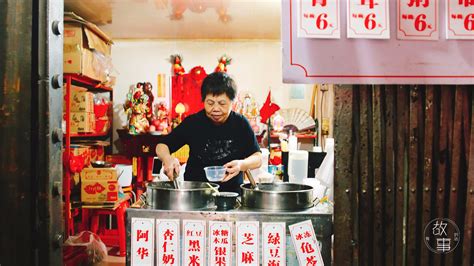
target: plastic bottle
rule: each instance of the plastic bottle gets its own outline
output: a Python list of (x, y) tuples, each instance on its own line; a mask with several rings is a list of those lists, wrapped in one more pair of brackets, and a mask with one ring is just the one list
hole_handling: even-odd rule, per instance
[(298, 146), (297, 147), (298, 143), (297, 138), (290, 129), (288, 141), (288, 151), (296, 151)]

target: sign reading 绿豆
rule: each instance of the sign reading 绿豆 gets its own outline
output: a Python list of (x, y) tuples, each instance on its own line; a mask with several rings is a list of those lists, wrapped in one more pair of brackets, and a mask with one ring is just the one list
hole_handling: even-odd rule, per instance
[(297, 17), (298, 25), (298, 37), (303, 38), (314, 38), (335, 39), (339, 39), (341, 30), (340, 23), (340, 0), (299, 0), (298, 3)]
[(352, 38), (386, 39), (390, 39), (389, 4), (388, 0), (348, 0), (347, 15), (347, 37)]
[(262, 251), (263, 265), (285, 265), (286, 261), (286, 226), (284, 222), (268, 223), (263, 222), (262, 225)]
[(403, 39), (422, 40), (437, 40), (439, 39), (438, 0), (397, 0), (397, 38), (403, 40)]

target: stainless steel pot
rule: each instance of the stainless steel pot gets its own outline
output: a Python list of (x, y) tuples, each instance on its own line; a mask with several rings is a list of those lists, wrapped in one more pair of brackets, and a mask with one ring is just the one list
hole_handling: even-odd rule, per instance
[(274, 184), (258, 184), (258, 190), (253, 189), (250, 184), (241, 184), (242, 194), (242, 205), (247, 208), (277, 211), (285, 211), (302, 210), (313, 206), (313, 187), (307, 185), (291, 183), (278, 183)]
[(179, 189), (175, 189), (172, 181), (165, 181), (161, 182), (152, 182), (147, 185), (147, 193), (146, 200), (148, 205), (155, 209), (176, 210), (199, 210), (214, 207), (214, 196), (213, 198), (214, 189), (218, 189), (219, 185), (212, 183), (187, 181), (179, 182)]

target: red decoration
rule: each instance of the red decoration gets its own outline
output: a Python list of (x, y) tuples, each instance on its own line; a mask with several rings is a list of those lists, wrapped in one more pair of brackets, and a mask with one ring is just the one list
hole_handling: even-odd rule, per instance
[(227, 72), (227, 70), (226, 66), (231, 64), (232, 58), (228, 57), (225, 55), (224, 55), (218, 60), (218, 64), (214, 71), (217, 72)]
[(182, 59), (181, 55), (175, 54), (177, 55), (171, 55), (170, 58), (170, 63), (172, 63), (172, 71), (175, 76), (183, 75), (185, 72), (185, 70), (183, 66), (182, 65)]
[(264, 104), (260, 110), (261, 121), (262, 123), (266, 123), (269, 118), (277, 111), (281, 108), (278, 105), (271, 102), (271, 91), (268, 92), (267, 98)]

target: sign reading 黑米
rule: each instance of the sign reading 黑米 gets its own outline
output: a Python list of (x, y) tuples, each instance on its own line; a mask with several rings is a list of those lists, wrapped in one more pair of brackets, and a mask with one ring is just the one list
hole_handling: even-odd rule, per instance
[(299, 0), (298, 3), (297, 13), (298, 31), (298, 37), (303, 38), (339, 39), (341, 30), (340, 23), (340, 0)]
[(262, 225), (262, 253), (263, 265), (285, 265), (286, 261), (286, 224), (283, 222), (274, 222), (276, 223), (268, 222), (269, 223), (264, 222)]
[(350, 38), (390, 39), (389, 0), (348, 0), (347, 14), (347, 37)]
[(183, 256), (182, 260), (184, 265), (206, 265), (205, 261), (206, 247), (207, 243), (205, 242), (206, 238), (206, 220), (183, 220), (182, 224), (183, 244)]
[(439, 8), (438, 4), (438, 0), (397, 0), (397, 38), (401, 40), (405, 39), (420, 40), (439, 40), (439, 29), (438, 12)]
[(157, 255), (156, 257), (157, 265), (180, 265), (180, 242), (179, 219), (156, 219), (156, 243)]
[(448, 39), (474, 39), (474, 0), (447, 0), (447, 31), (446, 31)]
[(154, 257), (154, 238), (155, 234), (154, 231), (155, 220), (147, 218), (138, 218), (132, 217), (131, 222), (131, 265), (153, 265)]
[(319, 246), (314, 230), (311, 220), (307, 220), (302, 222), (295, 224), (290, 225), (289, 228), (292, 240), (293, 246), (297, 254), (298, 260), (300, 265), (307, 265), (324, 266)]

